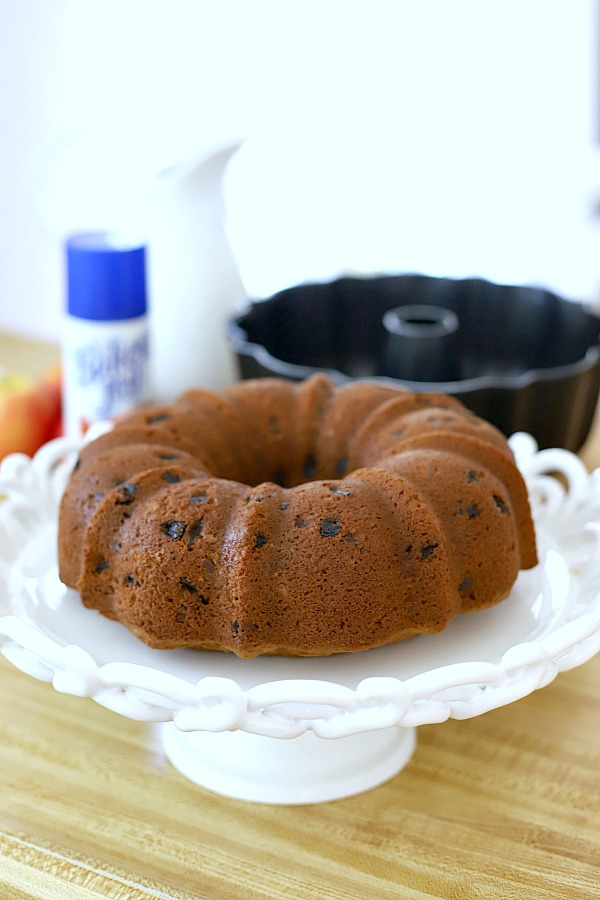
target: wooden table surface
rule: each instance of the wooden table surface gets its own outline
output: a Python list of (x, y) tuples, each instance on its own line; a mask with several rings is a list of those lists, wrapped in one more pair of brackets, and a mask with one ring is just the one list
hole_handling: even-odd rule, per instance
[[(559, 675), (549, 686), (511, 705), (472, 719), (419, 727), (417, 749), (407, 767), (387, 784), (355, 797), (319, 805), (280, 807), (229, 800), (192, 785), (165, 761), (152, 726), (126, 719), (87, 700), (62, 695), (0, 660), (0, 900), (92, 898), (314, 898), (320, 900), (371, 898), (519, 898), (600, 898), (600, 654), (581, 667)], [(600, 429), (597, 424), (582, 454), (589, 468), (600, 466)], [(15, 343), (0, 339), (0, 364), (7, 358), (2, 352)]]

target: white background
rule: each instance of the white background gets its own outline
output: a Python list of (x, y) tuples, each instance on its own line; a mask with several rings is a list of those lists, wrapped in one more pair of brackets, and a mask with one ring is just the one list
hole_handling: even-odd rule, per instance
[(246, 290), (261, 295), (292, 283), (348, 271), (421, 271), (436, 274), (478, 274), (505, 282), (543, 283), (573, 298), (595, 300), (600, 282), (600, 237), (592, 212), (600, 191), (600, 171), (596, 145), (597, 105), (595, 57), (596, 5), (592, 0), (286, 0), (161, 0), (0, 0), (0, 327), (53, 340), (60, 336), (64, 292), (61, 245), (65, 233), (83, 227), (146, 227), (157, 173), (180, 160), (198, 160), (239, 137), (247, 140), (226, 171), (225, 188), (228, 232)]

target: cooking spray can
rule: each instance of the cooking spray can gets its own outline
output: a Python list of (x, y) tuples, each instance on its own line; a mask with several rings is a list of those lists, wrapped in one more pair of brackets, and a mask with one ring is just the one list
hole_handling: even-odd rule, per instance
[(146, 264), (146, 245), (120, 239), (117, 235), (104, 232), (89, 232), (74, 235), (66, 241), (67, 309), (62, 340), (64, 430), (66, 435), (79, 439), (93, 421), (113, 419), (147, 398), (149, 350), (148, 340)]

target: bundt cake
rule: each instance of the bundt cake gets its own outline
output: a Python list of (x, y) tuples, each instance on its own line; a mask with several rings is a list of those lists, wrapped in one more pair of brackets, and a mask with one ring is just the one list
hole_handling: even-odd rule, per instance
[(365, 650), (422, 633), (441, 631), (457, 614), (492, 606), (507, 596), (520, 569), (536, 565), (536, 545), (526, 488), (504, 437), (493, 426), (468, 412), (455, 398), (436, 394), (417, 394), (371, 382), (356, 382), (340, 387), (321, 374), (299, 384), (273, 378), (239, 382), (218, 395), (202, 390), (190, 390), (172, 404), (140, 407), (82, 450), (62, 500), (59, 522), (59, 560), (61, 580), (79, 591), (85, 605), (121, 622), (140, 639), (155, 648), (185, 647), (231, 651), (242, 657), (269, 654), (313, 656)]

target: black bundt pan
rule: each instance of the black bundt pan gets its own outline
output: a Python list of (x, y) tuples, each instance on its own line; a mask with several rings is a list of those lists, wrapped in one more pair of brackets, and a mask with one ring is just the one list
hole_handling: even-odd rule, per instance
[(273, 376), (299, 381), (317, 372), (326, 372), (337, 384), (366, 377), (421, 391), (438, 391), (458, 397), (465, 405), (509, 435), (519, 430), (531, 433), (541, 448), (560, 447), (577, 452), (589, 434), (600, 394), (600, 319), (577, 302), (568, 301), (546, 290), (531, 287), (498, 285), (481, 279), (458, 280), (420, 275), (346, 277), (326, 283), (308, 284), (286, 289), (265, 300), (249, 302), (245, 311), (228, 322), (228, 335), (237, 358), (242, 379)]

